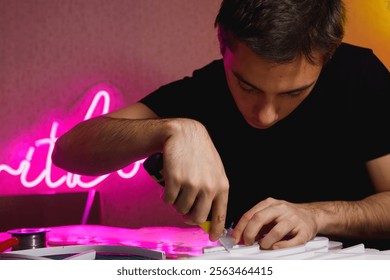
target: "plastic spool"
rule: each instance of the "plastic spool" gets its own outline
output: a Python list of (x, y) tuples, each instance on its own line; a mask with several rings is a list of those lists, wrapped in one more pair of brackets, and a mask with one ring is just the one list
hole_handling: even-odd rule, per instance
[(19, 244), (16, 245), (12, 247), (12, 251), (28, 249), (42, 248), (46, 247), (46, 233), (51, 229), (43, 228), (22, 228), (20, 229), (15, 229), (7, 231), (8, 233), (12, 235), (12, 237), (16, 237), (19, 241)]

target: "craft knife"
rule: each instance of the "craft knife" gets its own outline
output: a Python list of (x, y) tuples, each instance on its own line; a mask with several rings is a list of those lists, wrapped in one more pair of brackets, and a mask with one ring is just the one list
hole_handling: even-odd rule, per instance
[[(165, 183), (163, 176), (163, 157), (162, 153), (158, 152), (148, 157), (143, 163), (144, 168), (154, 180), (164, 187)], [(231, 234), (233, 230), (232, 226), (228, 229), (224, 229), (224, 233), (219, 239), (220, 244), (224, 247), (227, 252), (231, 250), (235, 244), (235, 240)], [(207, 234), (210, 230), (211, 221), (207, 221), (199, 225)]]

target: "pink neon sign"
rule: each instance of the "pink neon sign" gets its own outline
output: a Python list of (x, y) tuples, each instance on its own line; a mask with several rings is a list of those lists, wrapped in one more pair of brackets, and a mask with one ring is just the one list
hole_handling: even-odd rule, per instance
[[(106, 179), (112, 174), (116, 173), (120, 178), (127, 179), (133, 178), (138, 171), (143, 160), (138, 161), (132, 164), (132, 168), (128, 171), (123, 169), (113, 173), (96, 177), (83, 176), (67, 172), (63, 175), (55, 177), (53, 173), (53, 166), (51, 160), (51, 155), (57, 138), (57, 134), (59, 123), (54, 121), (51, 126), (49, 136), (41, 139), (35, 140), (34, 145), (28, 148), (25, 158), (15, 168), (6, 164), (0, 164), (0, 173), (5, 172), (13, 176), (19, 176), (21, 184), (27, 188), (33, 188), (43, 182), (50, 188), (53, 189), (63, 185), (67, 186), (69, 188), (74, 188), (78, 186), (82, 188), (91, 188), (97, 185)], [(86, 120), (99, 113), (97, 109), (99, 103), (102, 103), (101, 115), (108, 113), (110, 105), (110, 94), (105, 90), (100, 90), (95, 95), (90, 105), (84, 118)], [(43, 164), (42, 169), (37, 173), (32, 172), (33, 160), (40, 148), (47, 151), (43, 158)]]

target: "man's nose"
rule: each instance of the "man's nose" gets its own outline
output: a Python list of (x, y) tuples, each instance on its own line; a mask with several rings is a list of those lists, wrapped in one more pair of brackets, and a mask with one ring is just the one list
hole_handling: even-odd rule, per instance
[(258, 108), (257, 117), (258, 121), (260, 125), (265, 126), (269, 126), (273, 124), (277, 121), (278, 117), (278, 115), (276, 107), (272, 102), (265, 102)]

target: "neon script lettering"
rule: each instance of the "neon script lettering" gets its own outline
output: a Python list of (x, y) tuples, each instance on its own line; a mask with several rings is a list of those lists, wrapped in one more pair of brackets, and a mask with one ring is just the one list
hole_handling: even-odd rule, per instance
[[(72, 188), (78, 186), (82, 188), (91, 188), (99, 184), (112, 174), (95, 177), (88, 177), (75, 174), (69, 172), (55, 179), (52, 173), (53, 168), (51, 157), (57, 137), (57, 132), (59, 124), (58, 122), (53, 122), (50, 131), (49, 137), (36, 140), (33, 146), (29, 147), (25, 158), (19, 164), (17, 168), (14, 168), (6, 164), (0, 164), (0, 173), (4, 171), (13, 176), (20, 176), (20, 180), (22, 185), (27, 188), (32, 188), (43, 182), (50, 188), (56, 188), (65, 184), (67, 187)], [(98, 104), (102, 100), (103, 104), (102, 109), (102, 114), (108, 114), (110, 102), (110, 96), (108, 92), (104, 90), (101, 90), (94, 96), (93, 100), (86, 113), (84, 120), (90, 119), (95, 112)], [(31, 175), (33, 157), (40, 148), (46, 148), (47, 152), (44, 156), (44, 160), (43, 169), (37, 174)], [(128, 172), (123, 169), (115, 172), (120, 178), (129, 179), (133, 177), (138, 171), (143, 161), (143, 159), (134, 163), (132, 167)]]

